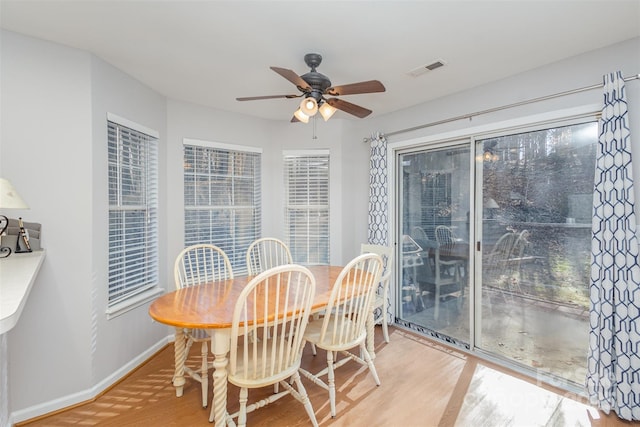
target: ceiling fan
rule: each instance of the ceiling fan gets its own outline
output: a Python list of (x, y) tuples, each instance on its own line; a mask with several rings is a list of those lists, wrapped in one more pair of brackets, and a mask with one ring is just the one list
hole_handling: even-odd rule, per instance
[(309, 53), (304, 56), (304, 61), (311, 70), (307, 73), (300, 76), (291, 70), (277, 67), (269, 67), (274, 71), (295, 85), (301, 93), (288, 95), (275, 95), (235, 98), (239, 101), (245, 101), (284, 98), (295, 98), (304, 97), (299, 107), (291, 121), (295, 122), (299, 121), (307, 123), (310, 117), (319, 112), (326, 122), (334, 114), (337, 109), (361, 118), (368, 116), (373, 111), (335, 97), (346, 95), (385, 92), (385, 87), (379, 80), (372, 80), (337, 86), (332, 86), (328, 77), (316, 71), (322, 60), (322, 55), (315, 53)]

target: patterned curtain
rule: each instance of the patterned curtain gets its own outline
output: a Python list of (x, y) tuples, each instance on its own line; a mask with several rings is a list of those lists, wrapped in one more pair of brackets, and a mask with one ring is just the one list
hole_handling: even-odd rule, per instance
[[(387, 142), (385, 137), (379, 132), (371, 135), (370, 164), (369, 214), (368, 235), (368, 243), (388, 246), (388, 187), (387, 164)], [(392, 304), (391, 298), (394, 292), (390, 290), (389, 294), (389, 298), (386, 303), (387, 319), (393, 319)], [(373, 316), (380, 321), (382, 312), (376, 309)]]
[(634, 200), (630, 134), (627, 122), (628, 118), (624, 82), (621, 72), (604, 76), (604, 104), (600, 121), (600, 131), (596, 165), (594, 196), (594, 213), (592, 225), (592, 244), (590, 294), (591, 307), (588, 363), (586, 385), (590, 402), (608, 414), (612, 409), (621, 418), (627, 420), (640, 420), (640, 268), (638, 262), (638, 241), (636, 237), (636, 218), (634, 210)]
[(379, 133), (371, 135), (370, 169), (369, 211), (368, 242), (371, 244), (388, 245), (388, 191), (387, 162), (387, 142), (384, 136)]

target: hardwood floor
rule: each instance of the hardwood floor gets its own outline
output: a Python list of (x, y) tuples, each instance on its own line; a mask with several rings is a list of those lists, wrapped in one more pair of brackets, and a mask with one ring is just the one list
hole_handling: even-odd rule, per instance
[[(320, 426), (514, 426), (586, 426), (609, 427), (635, 425), (621, 420), (614, 414), (606, 415), (581, 403), (578, 397), (550, 387), (536, 385), (534, 381), (430, 340), (396, 328), (390, 328), (391, 342), (387, 345), (382, 339), (381, 327), (376, 327), (376, 367), (382, 384), (378, 388), (365, 368), (355, 363), (349, 363), (336, 372), (338, 412), (335, 420), (330, 417), (327, 392), (303, 378)], [(90, 426), (212, 426), (208, 422), (209, 410), (201, 407), (200, 384), (187, 378), (183, 397), (177, 399), (171, 381), (173, 370), (173, 346), (168, 345), (125, 379), (93, 401), (18, 425), (32, 427)], [(289, 395), (277, 402), (247, 415), (250, 426), (306, 426), (310, 423), (302, 406)], [(307, 347), (303, 360), (304, 367), (315, 373), (326, 365), (325, 354), (320, 351), (314, 358)], [(237, 410), (238, 389), (229, 384), (229, 411)], [(250, 400), (270, 394), (272, 388), (249, 392)], [(187, 363), (197, 365), (197, 347)]]

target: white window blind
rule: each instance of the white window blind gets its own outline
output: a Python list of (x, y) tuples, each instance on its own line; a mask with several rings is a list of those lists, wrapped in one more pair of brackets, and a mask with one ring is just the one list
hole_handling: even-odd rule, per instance
[(314, 154), (310, 153), (285, 153), (284, 157), (285, 203), (285, 222), (287, 238), (294, 262), (311, 265), (316, 264), (329, 264), (329, 153)]
[(158, 171), (157, 167), (158, 159), (157, 138), (108, 120), (109, 247), (108, 305), (111, 307), (156, 286), (158, 282)]
[(246, 274), (246, 252), (249, 245), (261, 235), (261, 153), (222, 146), (218, 147), (210, 146), (184, 144), (185, 247), (198, 243), (211, 243), (221, 248), (229, 258), (235, 275)]

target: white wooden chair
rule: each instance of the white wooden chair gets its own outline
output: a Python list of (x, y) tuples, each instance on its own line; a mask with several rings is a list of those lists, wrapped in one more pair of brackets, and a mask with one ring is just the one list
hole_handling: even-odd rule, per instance
[(506, 277), (508, 270), (508, 261), (513, 249), (515, 243), (518, 238), (517, 234), (511, 231), (509, 231), (500, 236), (500, 237), (493, 246), (486, 259), (483, 263), (485, 267), (485, 276), (484, 281), (496, 287), (501, 287), (500, 282)]
[(421, 240), (425, 241), (429, 239), (426, 233), (422, 227), (418, 226), (413, 226), (411, 232), (411, 236), (415, 241)]
[[(229, 423), (237, 417), (239, 426), (246, 425), (247, 414), (290, 394), (304, 405), (306, 412), (314, 426), (318, 426), (310, 400), (300, 379), (299, 371), (304, 343), (303, 334), (307, 326), (315, 291), (315, 278), (307, 268), (299, 265), (283, 265), (264, 271), (252, 279), (242, 291), (236, 303), (232, 321), (228, 381), (240, 388), (240, 410), (230, 415)], [(248, 405), (248, 388), (259, 388), (276, 384), (281, 385), (284, 390), (273, 394), (266, 398)], [(250, 336), (262, 336), (261, 340), (254, 340)], [(291, 386), (295, 383), (297, 391)]]
[[(373, 376), (376, 385), (381, 385), (372, 359), (366, 347), (367, 332), (366, 328), (367, 320), (371, 314), (371, 304), (377, 285), (380, 281), (383, 265), (381, 257), (373, 252), (360, 255), (347, 264), (337, 278), (332, 291), (322, 320), (310, 322), (304, 335), (305, 340), (326, 351), (327, 357), (327, 367), (315, 374), (301, 368), (300, 373), (329, 392), (330, 407), (332, 417), (336, 417), (336, 391), (334, 370), (342, 366), (348, 361), (353, 360), (367, 367)], [(357, 347), (364, 359), (348, 351)], [(347, 357), (335, 362), (334, 356), (340, 353)], [(322, 379), (323, 375), (327, 375), (326, 382)]]
[(456, 238), (452, 230), (448, 226), (440, 225), (435, 228), (435, 232), (436, 240), (441, 247), (444, 246), (449, 245), (454, 243)]
[[(255, 240), (249, 247), (246, 254), (246, 262), (248, 275), (256, 275), (271, 268), (282, 265), (293, 264), (292, 255), (287, 245), (279, 239), (268, 237)], [(277, 392), (277, 384), (276, 389)]]
[(246, 264), (249, 275), (255, 275), (273, 267), (281, 265), (292, 264), (293, 262), (291, 253), (287, 245), (279, 239), (266, 237), (254, 241), (249, 247), (246, 254)]
[[(183, 249), (176, 258), (174, 266), (174, 278), (177, 289), (233, 278), (232, 268), (229, 260), (224, 251), (215, 245), (207, 244), (196, 244)], [(184, 355), (176, 359), (176, 372), (184, 372), (197, 381), (201, 383), (202, 393), (202, 406), (206, 408), (208, 403), (208, 371), (213, 365), (208, 360), (208, 345), (210, 337), (206, 330), (196, 329), (186, 329), (184, 333), (186, 342)], [(201, 364), (199, 372), (192, 369), (185, 364), (191, 347), (195, 343), (201, 343)], [(224, 293), (223, 288), (219, 292)]]
[(388, 343), (390, 342), (388, 331), (389, 318), (387, 308), (388, 295), (393, 264), (393, 248), (388, 246), (368, 244), (361, 244), (361, 253), (374, 253), (380, 255), (383, 261), (384, 270), (381, 276), (380, 283), (377, 287), (373, 303), (372, 309), (375, 315), (378, 310), (380, 310), (380, 315), (375, 317), (375, 324), (381, 324), (382, 326), (384, 340)]

